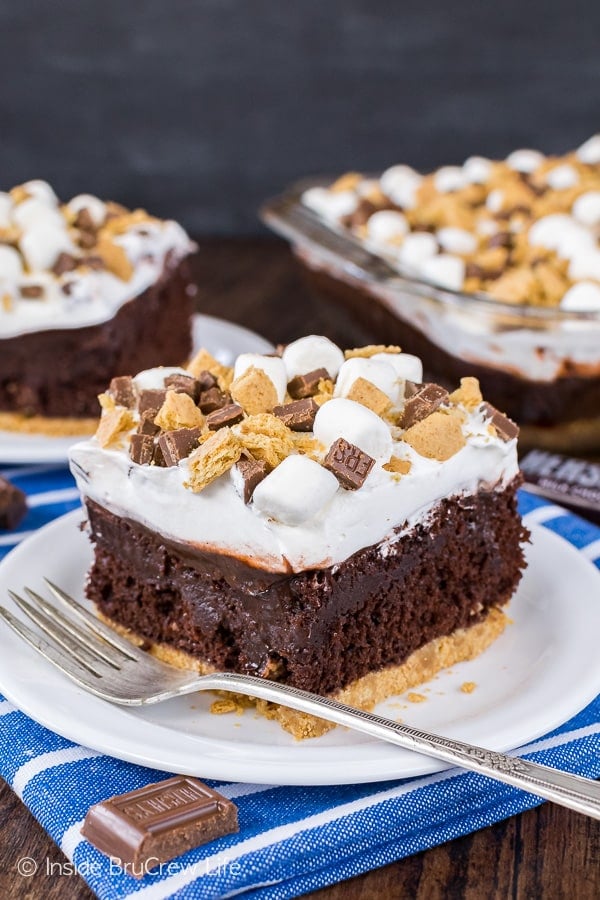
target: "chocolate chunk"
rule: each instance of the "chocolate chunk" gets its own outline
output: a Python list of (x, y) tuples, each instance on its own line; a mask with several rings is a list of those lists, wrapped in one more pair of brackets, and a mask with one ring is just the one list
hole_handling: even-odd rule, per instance
[(243, 409), (238, 403), (231, 403), (209, 414), (206, 419), (206, 423), (210, 431), (214, 431), (222, 427), (236, 424), (243, 419)]
[(509, 232), (500, 231), (490, 237), (488, 243), (488, 248), (511, 248), (513, 243), (513, 235)]
[(167, 391), (164, 389), (147, 389), (141, 391), (139, 395), (138, 408), (140, 415), (145, 411), (151, 409), (159, 410), (163, 406)]
[(324, 368), (319, 368), (295, 377), (288, 383), (288, 391), (291, 397), (295, 399), (303, 399), (315, 395), (318, 391), (319, 382), (323, 379), (329, 379), (329, 372)]
[(198, 445), (198, 441), (202, 433), (200, 428), (184, 428), (166, 432), (159, 437), (158, 442), (158, 446), (160, 449), (166, 466), (174, 466), (182, 459), (186, 458)]
[(65, 252), (61, 252), (52, 267), (53, 272), (57, 277), (76, 268), (78, 264), (76, 259), (70, 254)]
[(155, 443), (154, 448), (154, 455), (153, 462), (154, 466), (161, 467), (166, 467), (166, 462), (161, 448), (158, 443)]
[(318, 404), (311, 398), (298, 400), (281, 406), (276, 406), (273, 410), (273, 414), (278, 418), (289, 428), (293, 431), (311, 431), (313, 426), (316, 414), (319, 408)]
[(163, 864), (193, 848), (239, 831), (236, 805), (195, 778), (180, 775), (106, 800), (91, 807), (86, 815), (81, 834), (99, 851), (117, 861), (128, 874), (140, 879), (157, 865)]
[(24, 517), (27, 511), (26, 494), (6, 479), (0, 477), (0, 529), (6, 529), (11, 530), (16, 528)]
[(263, 460), (256, 460), (249, 457), (239, 459), (235, 469), (241, 477), (243, 486), (242, 490), (244, 503), (248, 504), (252, 497), (254, 491), (258, 484), (265, 478), (269, 471), (267, 463)]
[(217, 387), (213, 387), (201, 393), (197, 405), (204, 414), (208, 414), (220, 409), (232, 403), (231, 394), (223, 392)]
[(154, 436), (160, 433), (160, 426), (156, 425), (154, 420), (158, 414), (158, 409), (146, 409), (141, 415), (137, 429), (137, 433)]
[(405, 382), (404, 398), (406, 399), (413, 396), (422, 387), (422, 383), (417, 383), (407, 379)]
[(482, 411), (488, 416), (498, 435), (502, 440), (507, 442), (518, 436), (519, 432), (519, 428), (516, 423), (500, 412), (488, 402), (482, 403)]
[(194, 377), (177, 373), (166, 377), (164, 381), (165, 388), (174, 390), (181, 393), (186, 393), (193, 399), (194, 403), (197, 403), (202, 389), (200, 381)]
[(25, 299), (41, 299), (44, 295), (44, 290), (43, 285), (29, 284), (27, 285), (22, 285), (19, 289), (20, 296)]
[(74, 223), (75, 227), (86, 232), (96, 232), (97, 227), (88, 209), (85, 207), (78, 211)]
[(406, 429), (427, 417), (441, 405), (448, 400), (448, 391), (438, 385), (431, 383), (425, 383), (418, 386), (417, 391), (405, 399), (405, 404), (402, 416), (401, 425)]
[(529, 452), (521, 462), (521, 470), (525, 478), (527, 487), (537, 493), (571, 508), (595, 522), (600, 522), (600, 463), (594, 463), (584, 460), (571, 458), (541, 450), (534, 450)]
[(218, 386), (217, 379), (212, 373), (207, 370), (202, 370), (196, 378), (199, 384), (200, 393), (207, 391), (211, 388)]
[(96, 255), (88, 255), (83, 257), (81, 261), (81, 265), (89, 268), (98, 271), (106, 269), (106, 264), (104, 260), (100, 256)]
[(135, 408), (136, 401), (136, 394), (132, 376), (119, 376), (112, 379), (109, 386), (108, 393), (114, 400), (116, 404), (131, 409)]
[(339, 437), (331, 446), (325, 458), (323, 465), (333, 473), (343, 487), (349, 490), (355, 490), (362, 487), (375, 462), (373, 458), (356, 446)]
[(80, 246), (84, 249), (91, 249), (96, 246), (97, 240), (97, 236), (95, 232), (82, 230), (79, 233), (78, 241)]
[(129, 452), (130, 458), (136, 463), (142, 465), (149, 465), (153, 462), (155, 445), (152, 436), (145, 434), (135, 433), (131, 437)]

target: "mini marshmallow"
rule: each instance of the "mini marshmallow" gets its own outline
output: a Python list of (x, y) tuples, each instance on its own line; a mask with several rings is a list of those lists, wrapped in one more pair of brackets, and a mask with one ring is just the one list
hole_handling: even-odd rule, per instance
[(0, 245), (0, 280), (13, 281), (18, 280), (22, 274), (23, 270), (22, 262), (20, 254), (12, 247), (5, 245)]
[(22, 229), (36, 228), (45, 226), (59, 230), (64, 230), (67, 226), (64, 218), (56, 207), (50, 206), (38, 198), (32, 197), (15, 206), (12, 213), (13, 222)]
[(504, 193), (499, 189), (493, 189), (488, 195), (485, 203), (486, 207), (491, 213), (495, 214), (501, 211), (504, 200)]
[(332, 192), (325, 188), (319, 187), (313, 187), (304, 192), (302, 196), (302, 202), (321, 217), (329, 221), (336, 221), (354, 212), (358, 204), (357, 195), (352, 191), (346, 191)]
[(339, 370), (344, 361), (344, 355), (340, 348), (326, 337), (315, 335), (311, 335), (299, 339), (289, 344), (283, 351), (282, 358), (287, 374), (288, 382), (297, 375), (302, 375), (320, 368), (325, 368), (332, 379), (336, 377)]
[(404, 381), (400, 382), (395, 368), (383, 358), (392, 354), (378, 354), (379, 359), (367, 358), (352, 358), (344, 362), (339, 371), (334, 392), (334, 397), (347, 397), (357, 379), (362, 378), (373, 384), (387, 396), (396, 407), (402, 402), (404, 391)]
[(0, 228), (8, 227), (11, 223), (11, 215), (13, 207), (13, 201), (11, 195), (5, 192), (0, 192)]
[(529, 174), (534, 172), (541, 164), (545, 159), (544, 155), (536, 150), (526, 149), (519, 149), (509, 154), (505, 161), (509, 168), (520, 173)]
[(81, 194), (72, 198), (67, 205), (70, 212), (75, 216), (84, 209), (88, 212), (93, 222), (97, 226), (101, 226), (104, 222), (106, 218), (106, 207), (105, 203), (95, 196), (90, 194)]
[(567, 274), (573, 280), (592, 279), (596, 281), (600, 281), (600, 250), (593, 248), (586, 250), (582, 250), (572, 257)]
[(575, 219), (582, 224), (590, 227), (594, 227), (600, 224), (600, 191), (588, 191), (577, 198), (572, 207), (572, 213)]
[(374, 361), (382, 361), (393, 367), (397, 375), (400, 379), (413, 381), (420, 384), (423, 380), (423, 366), (419, 357), (406, 353), (398, 353), (394, 354), (386, 353), (378, 353), (369, 358)]
[(258, 484), (254, 491), (252, 501), (254, 510), (285, 525), (295, 526), (314, 518), (331, 500), (340, 486), (334, 475), (318, 463), (303, 455), (292, 455), (287, 457), (267, 476)]
[(456, 227), (444, 227), (437, 231), (437, 239), (442, 248), (448, 252), (461, 255), (471, 253), (475, 251), (477, 247), (477, 240), (471, 233), (464, 229)]
[(600, 163), (600, 134), (596, 134), (583, 143), (576, 152), (578, 159), (585, 164), (594, 165)]
[(463, 165), (463, 174), (467, 182), (471, 184), (485, 184), (491, 175), (492, 171), (492, 164), (490, 160), (483, 157), (474, 156), (467, 159)]
[(234, 375), (234, 379), (238, 378), (246, 372), (249, 368), (253, 367), (264, 372), (274, 385), (277, 395), (278, 403), (282, 403), (285, 397), (288, 379), (286, 375), (286, 369), (283, 360), (278, 357), (270, 357), (255, 353), (246, 353), (239, 355), (235, 362)]
[(492, 219), (480, 219), (476, 224), (475, 228), (477, 233), (483, 236), (489, 237), (497, 233), (498, 229), (498, 223)]
[(415, 207), (417, 200), (416, 196), (423, 177), (408, 165), (398, 165), (389, 168), (381, 175), (380, 182), (381, 190), (397, 205), (406, 209), (411, 209)]
[(368, 179), (364, 178), (356, 185), (355, 189), (359, 196), (367, 198), (375, 192), (379, 190), (379, 183), (377, 179)]
[(46, 181), (39, 179), (35, 179), (27, 182), (22, 185), (23, 188), (30, 197), (36, 199), (50, 207), (58, 207), (58, 199), (53, 189)]
[(384, 243), (398, 237), (403, 237), (409, 232), (409, 226), (405, 216), (400, 213), (392, 210), (382, 210), (373, 214), (369, 219), (366, 226), (368, 239), (376, 243)]
[(20, 248), (28, 266), (31, 271), (50, 270), (61, 252), (74, 253), (75, 249), (65, 229), (59, 229), (46, 223), (40, 223), (36, 227), (25, 231), (20, 240)]
[(576, 169), (567, 163), (557, 166), (548, 173), (546, 177), (547, 184), (554, 190), (566, 190), (576, 185), (579, 181), (579, 175)]
[(595, 242), (590, 232), (581, 225), (572, 217), (566, 214), (552, 214), (541, 218), (530, 227), (528, 238), (530, 246), (540, 245), (554, 250), (563, 257), (571, 259), (580, 253), (590, 251), (594, 249)]
[(416, 267), (425, 260), (437, 254), (438, 250), (438, 246), (436, 238), (431, 234), (427, 232), (415, 232), (407, 235), (399, 251), (398, 256), (400, 263), (409, 267)]
[(313, 429), (314, 437), (328, 448), (340, 437), (355, 445), (374, 458), (388, 460), (392, 450), (392, 440), (390, 430), (384, 421), (368, 408), (357, 402), (343, 398), (335, 398), (323, 404), (316, 415)]
[(463, 169), (459, 166), (443, 166), (436, 171), (434, 175), (434, 185), (437, 191), (441, 193), (449, 193), (458, 191), (465, 187), (467, 183)]
[(564, 295), (560, 304), (561, 309), (567, 311), (582, 312), (591, 311), (593, 312), (600, 311), (600, 285), (594, 283), (589, 281), (582, 281), (571, 287)]
[(422, 262), (419, 268), (420, 275), (424, 278), (450, 290), (461, 290), (465, 276), (465, 266), (464, 262), (461, 258), (447, 254), (440, 254)]
[(146, 390), (159, 390), (164, 388), (164, 380), (171, 375), (178, 374), (189, 376), (189, 372), (180, 367), (164, 367), (160, 366), (143, 371), (137, 374), (133, 379), (134, 384), (139, 391)]

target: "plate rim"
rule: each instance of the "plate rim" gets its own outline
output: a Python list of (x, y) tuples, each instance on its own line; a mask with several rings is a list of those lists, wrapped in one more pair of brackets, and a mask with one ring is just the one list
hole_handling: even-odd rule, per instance
[[(31, 698), (26, 685), (6, 683), (0, 662), (0, 691), (15, 706), (39, 724), (71, 741), (128, 762), (161, 770), (231, 781), (280, 785), (326, 785), (360, 783), (373, 783), (402, 778), (410, 778), (442, 771), (450, 767), (436, 760), (378, 742), (350, 745), (356, 752), (356, 759), (336, 763), (336, 759), (345, 748), (338, 745), (320, 746), (312, 742), (299, 742), (289, 748), (279, 745), (274, 749), (284, 757), (277, 767), (272, 758), (246, 759), (243, 750), (252, 744), (242, 741), (238, 743), (215, 736), (186, 735), (186, 739), (201, 758), (204, 766), (181, 764), (178, 749), (160, 747), (153, 752), (145, 747), (153, 747), (151, 736), (164, 732), (181, 735), (163, 724), (137, 717), (125, 707), (114, 706), (87, 693), (68, 680), (30, 648), (26, 647), (36, 661), (64, 679), (68, 698), (71, 691), (94, 708), (115, 711), (121, 724), (128, 717), (136, 721), (136, 746), (131, 750), (126, 746), (131, 740), (111, 732), (103, 733), (94, 728), (93, 722), (76, 719), (66, 722), (62, 715), (56, 723), (51, 705), (39, 707)], [(559, 705), (549, 704), (545, 710), (555, 714), (517, 738), (504, 742), (492, 741), (488, 748), (505, 752), (530, 743), (558, 727), (586, 707), (600, 693), (600, 661), (596, 677), (580, 687), (576, 704), (566, 702), (571, 693), (566, 690)], [(83, 510), (79, 508), (49, 522), (12, 550), (0, 563), (0, 583), (4, 578), (4, 570), (23, 557), (55, 531), (76, 527)], [(532, 524), (530, 528), (534, 539), (554, 546), (577, 561), (577, 565), (600, 583), (600, 571), (568, 541), (539, 524)], [(396, 756), (410, 754), (414, 763), (410, 768), (395, 766), (385, 751), (393, 750)], [(18, 651), (24, 645), (6, 626), (1, 626), (0, 642), (8, 639)], [(304, 758), (300, 764), (292, 753), (292, 767), (285, 758), (287, 749), (301, 751)], [(365, 763), (371, 760), (378, 767), (377, 771), (365, 771)], [(225, 762), (227, 772), (223, 773), (223, 750), (233, 754)], [(333, 760), (323, 763), (322, 752), (329, 752)], [(288, 773), (280, 778), (282, 768)], [(380, 749), (383, 758), (376, 759)]]

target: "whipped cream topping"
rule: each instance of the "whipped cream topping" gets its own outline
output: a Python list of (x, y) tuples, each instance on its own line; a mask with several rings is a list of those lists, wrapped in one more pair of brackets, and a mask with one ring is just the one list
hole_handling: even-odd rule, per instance
[[(420, 372), (420, 362), (411, 356), (403, 366), (403, 353), (378, 353), (373, 367), (356, 365), (358, 377), (367, 380), (370, 371), (394, 398), (397, 417), (386, 420), (361, 403), (342, 397), (322, 401), (311, 432), (304, 436), (318, 448), (309, 455), (297, 444), (256, 487), (252, 501), (245, 504), (239, 471), (233, 466), (195, 494), (189, 487), (193, 454), (168, 467), (138, 464), (129, 457), (128, 438), (135, 428), (123, 436), (121, 445), (102, 446), (97, 437), (76, 444), (70, 451), (71, 467), (81, 493), (119, 516), (127, 517), (173, 541), (232, 556), (269, 571), (285, 573), (337, 565), (359, 550), (383, 541), (392, 542), (428, 517), (442, 499), (473, 494), (481, 489), (502, 490), (518, 473), (516, 439), (503, 436), (493, 428), (486, 404), (452, 399), (441, 418), (452, 422), (459, 435), (459, 449), (443, 460), (420, 452), (403, 437), (409, 433), (395, 423), (401, 420), (406, 373)], [(374, 459), (368, 475), (358, 490), (346, 490), (333, 471), (322, 464), (331, 445), (342, 437)], [(332, 345), (319, 337), (303, 338), (299, 349), (314, 369), (333, 361)], [(165, 376), (182, 370), (153, 369), (134, 378), (137, 389), (162, 386)], [(297, 374), (298, 349), (292, 343), (287, 349), (292, 364), (286, 375), (289, 381)], [(347, 369), (350, 358), (340, 366), (345, 393), (352, 374)]]
[(99, 324), (112, 318), (119, 308), (155, 283), (163, 273), (167, 259), (174, 264), (193, 250), (194, 246), (183, 229), (175, 221), (155, 219), (142, 211), (131, 212), (88, 194), (80, 194), (62, 206), (51, 187), (44, 181), (30, 181), (9, 193), (0, 193), (0, 340), (36, 331), (76, 328)]

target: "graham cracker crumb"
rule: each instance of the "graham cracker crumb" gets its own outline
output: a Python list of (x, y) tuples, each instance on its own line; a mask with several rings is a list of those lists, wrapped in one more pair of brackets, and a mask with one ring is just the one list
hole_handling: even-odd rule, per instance
[(103, 227), (102, 231), (116, 235), (125, 233), (136, 226), (148, 223), (158, 222), (159, 220), (149, 214), (146, 210), (139, 208), (129, 212), (122, 208), (123, 211), (109, 218)]
[(391, 456), (390, 460), (382, 466), (383, 469), (390, 472), (402, 475), (409, 473), (412, 465), (410, 460), (399, 458), (400, 457)]
[(7, 293), (2, 295), (1, 302), (2, 307), (5, 312), (10, 312), (13, 307), (13, 301), (11, 295)]
[(195, 492), (199, 492), (230, 469), (240, 458), (242, 451), (242, 444), (229, 427), (224, 427), (214, 433), (195, 451), (188, 457), (190, 477), (183, 485)]
[(130, 410), (121, 407), (106, 411), (101, 418), (95, 435), (100, 444), (103, 448), (119, 444), (124, 436), (124, 434), (132, 428), (134, 424), (134, 418)]
[(98, 400), (100, 405), (103, 410), (108, 411), (116, 409), (116, 403), (114, 399), (111, 395), (106, 392), (98, 395)]
[(362, 180), (362, 174), (355, 172), (348, 172), (340, 177), (331, 185), (330, 190), (333, 193), (338, 193), (350, 190), (354, 190)]
[(347, 350), (344, 353), (345, 359), (358, 358), (369, 358), (376, 354), (383, 353), (396, 354), (401, 352), (401, 348), (396, 345), (375, 345), (371, 344), (366, 346)]
[(461, 692), (465, 693), (470, 694), (476, 689), (477, 685), (475, 682), (463, 682), (460, 687)]
[(219, 387), (222, 391), (227, 391), (233, 380), (233, 368), (224, 365), (218, 362), (206, 349), (202, 348), (197, 353), (186, 366), (187, 371), (194, 377), (198, 377), (205, 370), (210, 372), (217, 380)]
[(126, 253), (124, 248), (119, 245), (114, 243), (110, 237), (101, 235), (98, 240), (93, 252), (101, 258), (109, 271), (123, 281), (129, 281), (133, 274), (134, 268)]
[(295, 448), (298, 453), (306, 455), (315, 460), (320, 462), (327, 448), (311, 435), (306, 433), (298, 432), (291, 432), (291, 436)]
[(420, 703), (425, 702), (427, 698), (423, 694), (412, 692), (407, 693), (407, 698), (410, 703)]
[(249, 451), (257, 460), (263, 460), (270, 466), (274, 468), (288, 456), (294, 448), (292, 433), (278, 418), (268, 413), (263, 413), (258, 415), (251, 416), (235, 427), (235, 432), (242, 446)]
[(462, 431), (460, 422), (454, 417), (447, 415), (440, 411), (436, 411), (409, 428), (403, 435), (403, 440), (415, 449), (421, 456), (442, 461), (449, 459), (465, 446), (466, 441)]
[(262, 369), (251, 366), (239, 377), (232, 382), (230, 389), (232, 398), (250, 415), (256, 415), (271, 412), (278, 402), (277, 392), (272, 380)]
[(460, 387), (450, 394), (449, 399), (452, 403), (460, 404), (469, 409), (475, 409), (483, 400), (478, 379), (474, 377), (461, 377)]
[(318, 392), (313, 398), (320, 407), (324, 403), (332, 399), (334, 390), (333, 380), (328, 379), (321, 379), (318, 384)]
[(371, 382), (364, 378), (360, 377), (354, 381), (350, 390), (347, 395), (347, 399), (360, 403), (380, 416), (391, 406), (391, 402), (388, 396), (375, 385)]
[(154, 420), (156, 425), (165, 431), (170, 431), (185, 428), (201, 427), (204, 423), (204, 416), (199, 408), (194, 403), (192, 397), (185, 393), (168, 390), (166, 394), (164, 402)]
[(234, 699), (231, 697), (229, 698), (224, 698), (213, 701), (210, 708), (211, 714), (220, 715), (228, 714), (240, 711), (236, 703)]

